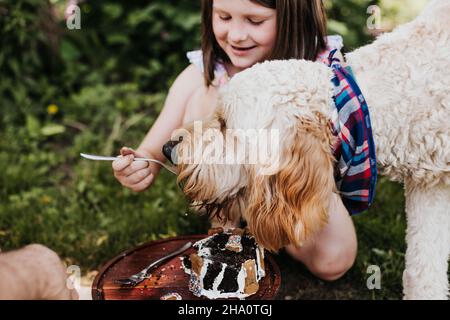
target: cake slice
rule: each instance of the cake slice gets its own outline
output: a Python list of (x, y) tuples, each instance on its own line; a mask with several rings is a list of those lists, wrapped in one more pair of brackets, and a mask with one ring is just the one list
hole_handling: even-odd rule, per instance
[(190, 275), (189, 289), (196, 296), (204, 296), (210, 299), (223, 298), (238, 298), (242, 299), (256, 293), (259, 288), (259, 280), (265, 276), (264, 263), (264, 249), (257, 244), (254, 237), (249, 234), (246, 230), (240, 229), (236, 229), (225, 231), (222, 228), (210, 229), (208, 237), (197, 242), (193, 245), (197, 252), (190, 255), (182, 257), (182, 265), (186, 273)]

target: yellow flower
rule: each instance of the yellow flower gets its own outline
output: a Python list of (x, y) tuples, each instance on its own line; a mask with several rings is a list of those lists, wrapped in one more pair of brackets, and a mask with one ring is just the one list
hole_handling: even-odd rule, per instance
[(49, 106), (48, 104), (47, 110), (48, 114), (52, 115), (57, 113), (58, 111), (58, 106), (54, 104), (50, 104)]
[(50, 196), (44, 195), (41, 198), (41, 202), (44, 204), (48, 204), (52, 202), (53, 199)]

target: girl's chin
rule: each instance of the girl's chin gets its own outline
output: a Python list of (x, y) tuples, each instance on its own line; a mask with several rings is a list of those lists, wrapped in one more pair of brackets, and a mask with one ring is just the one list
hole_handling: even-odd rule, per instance
[(258, 62), (257, 60), (251, 57), (239, 57), (231, 56), (230, 59), (234, 67), (240, 69), (245, 69), (250, 67), (254, 65), (254, 64)]

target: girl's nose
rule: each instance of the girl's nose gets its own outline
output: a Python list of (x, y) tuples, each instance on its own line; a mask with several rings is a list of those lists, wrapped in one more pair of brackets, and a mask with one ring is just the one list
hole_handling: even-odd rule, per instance
[(228, 33), (228, 40), (233, 43), (236, 43), (241, 42), (247, 40), (248, 36), (248, 33), (242, 25), (238, 24), (234, 24), (234, 25), (230, 27), (230, 29)]

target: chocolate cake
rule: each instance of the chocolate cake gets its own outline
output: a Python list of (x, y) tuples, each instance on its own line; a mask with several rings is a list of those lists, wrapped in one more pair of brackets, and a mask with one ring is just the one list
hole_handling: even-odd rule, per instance
[(223, 298), (244, 298), (256, 293), (259, 288), (259, 280), (265, 276), (264, 263), (264, 249), (257, 244), (254, 237), (249, 234), (246, 230), (238, 229), (229, 230), (224, 232), (223, 228), (211, 229), (208, 237), (197, 242), (193, 246), (199, 251), (188, 256), (182, 258), (182, 265), (186, 273), (190, 275), (189, 289), (196, 296), (204, 296), (210, 299)]

